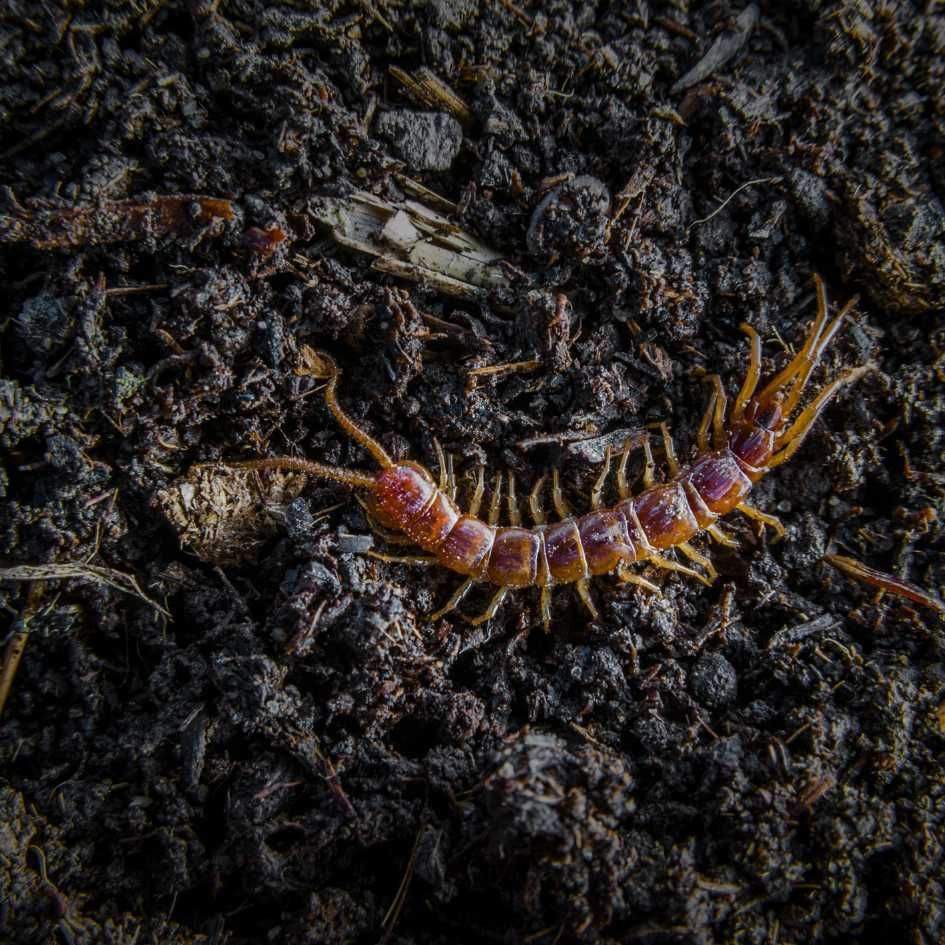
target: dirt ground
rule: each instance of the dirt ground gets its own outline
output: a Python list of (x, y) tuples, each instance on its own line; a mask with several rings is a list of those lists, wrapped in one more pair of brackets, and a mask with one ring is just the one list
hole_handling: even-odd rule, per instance
[[(821, 559), (839, 552), (940, 594), (945, 583), (945, 16), (934, 2), (596, 3), (448, 0), (6, 2), (0, 15), (1, 537), (6, 700), (0, 727), (0, 939), (16, 943), (744, 943), (943, 942), (945, 679), (941, 617), (841, 574)], [(659, 596), (605, 577), (594, 581), (595, 621), (568, 587), (555, 593), (551, 633), (542, 632), (535, 590), (513, 594), (490, 623), (473, 628), (457, 614), (429, 621), (459, 582), (446, 570), (378, 561), (363, 552), (385, 547), (349, 489), (295, 475), (191, 467), (212, 460), (291, 455), (368, 470), (371, 459), (331, 421), (315, 378), (299, 372), (304, 344), (333, 353), (342, 367), (341, 403), (393, 453), (437, 468), (434, 437), (455, 457), (464, 502), (477, 464), (516, 475), (520, 495), (558, 466), (569, 502), (583, 511), (606, 445), (665, 420), (687, 462), (709, 394), (703, 373), (719, 371), (732, 395), (747, 366), (746, 320), (764, 336), (767, 372), (783, 364), (814, 315), (813, 273), (823, 275), (836, 304), (859, 292), (856, 314), (814, 375), (819, 387), (845, 367), (873, 361), (877, 368), (831, 406), (796, 457), (759, 484), (754, 500), (788, 527), (780, 544), (735, 513), (725, 523), (739, 548), (710, 547), (721, 578), (711, 586), (646, 567)], [(400, 208), (415, 199), (490, 249), (489, 284), (450, 293), (338, 241), (323, 217), (361, 192)], [(462, 606), (472, 616), (489, 601), (485, 588)]]

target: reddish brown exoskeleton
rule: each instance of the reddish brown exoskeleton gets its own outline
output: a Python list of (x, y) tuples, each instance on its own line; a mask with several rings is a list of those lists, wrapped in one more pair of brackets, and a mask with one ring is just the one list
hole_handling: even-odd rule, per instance
[[(566, 506), (555, 471), (552, 481), (552, 499), (561, 521), (547, 523), (539, 498), (546, 477), (541, 478), (528, 498), (535, 526), (523, 528), (510, 477), (508, 526), (498, 525), (503, 475), (497, 476), (487, 520), (478, 518), (484, 492), (482, 469), (467, 513), (456, 506), (456, 481), (437, 444), (441, 471), (439, 485), (421, 464), (392, 460), (381, 445), (350, 419), (339, 406), (336, 394), (339, 371), (331, 359), (307, 349), (308, 373), (326, 380), (326, 404), (344, 430), (370, 452), (381, 468), (374, 475), (289, 457), (253, 460), (226, 464), (253, 469), (292, 469), (368, 491), (367, 509), (375, 523), (428, 552), (432, 557), (403, 559), (377, 555), (388, 560), (430, 560), (467, 578), (434, 618), (453, 610), (476, 582), (489, 582), (498, 588), (486, 612), (470, 622), (477, 624), (490, 620), (511, 588), (540, 587), (542, 619), (547, 629), (550, 622), (550, 589), (556, 585), (573, 583), (593, 616), (598, 616), (587, 586), (590, 576), (615, 572), (620, 579), (658, 593), (660, 589), (628, 567), (638, 560), (683, 573), (709, 584), (717, 575), (711, 561), (689, 543), (701, 530), (723, 545), (735, 544), (715, 523), (734, 509), (784, 534), (781, 522), (745, 501), (754, 483), (795, 454), (814, 422), (835, 395), (871, 369), (871, 364), (845, 370), (792, 419), (813, 370), (857, 299), (853, 299), (830, 321), (823, 281), (817, 278), (818, 314), (799, 353), (760, 392), (756, 392), (761, 370), (761, 338), (749, 324), (740, 326), (751, 341), (749, 370), (729, 414), (721, 377), (712, 374), (713, 393), (697, 435), (698, 455), (690, 466), (680, 468), (667, 427), (661, 425), (670, 480), (657, 484), (649, 440), (636, 438), (625, 445), (617, 469), (618, 504), (602, 509), (601, 496), (610, 465), (610, 453), (591, 493), (591, 511), (574, 517)], [(639, 442), (644, 450), (643, 492), (631, 497), (625, 473), (630, 449)], [(700, 571), (664, 556), (668, 549), (679, 549)]]

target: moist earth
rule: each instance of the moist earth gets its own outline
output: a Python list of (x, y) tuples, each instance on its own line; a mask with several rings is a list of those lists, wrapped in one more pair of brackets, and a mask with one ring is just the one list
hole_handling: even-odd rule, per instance
[[(833, 571), (822, 556), (836, 551), (942, 594), (945, 495), (945, 17), (930, 4), (798, 0), (781, 4), (429, 1), (274, 5), (247, 0), (50, 3), (8, 1), (0, 18), (0, 446), (0, 598), (7, 642), (0, 737), (0, 936), (7, 942), (211, 943), (730, 943), (942, 942), (945, 700), (941, 617)], [(437, 469), (436, 441), (454, 459), (465, 504), (478, 467), (515, 474), (520, 498), (557, 466), (570, 504), (583, 511), (607, 447), (664, 420), (688, 463), (714, 372), (734, 395), (748, 362), (744, 320), (762, 333), (769, 373), (795, 351), (814, 313), (813, 273), (822, 274), (838, 304), (859, 292), (855, 315), (814, 374), (817, 387), (853, 364), (876, 368), (830, 407), (796, 457), (757, 486), (753, 500), (788, 528), (780, 544), (735, 513), (724, 522), (738, 549), (708, 547), (721, 577), (711, 586), (643, 567), (658, 595), (602, 577), (590, 588), (600, 616), (591, 619), (571, 588), (555, 593), (550, 634), (542, 631), (536, 591), (515, 592), (490, 623), (473, 628), (458, 614), (427, 621), (461, 580), (443, 569), (380, 561), (364, 552), (406, 553), (375, 534), (351, 491), (324, 481), (196, 464), (288, 454), (362, 470), (372, 462), (330, 418), (301, 347), (328, 350), (342, 365), (341, 403), (392, 454)], [(319, 216), (319, 201), (361, 191), (399, 207), (416, 200), (500, 255), (494, 285), (445, 291), (339, 241)], [(467, 616), (487, 606), (486, 591), (463, 604)]]

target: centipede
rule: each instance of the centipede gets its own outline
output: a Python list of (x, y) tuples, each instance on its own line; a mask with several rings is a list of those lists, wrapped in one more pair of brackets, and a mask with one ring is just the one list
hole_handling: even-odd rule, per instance
[[(749, 339), (749, 364), (732, 406), (720, 374), (705, 375), (712, 388), (697, 434), (695, 456), (690, 464), (680, 465), (668, 426), (660, 423), (667, 473), (659, 482), (649, 436), (645, 431), (625, 441), (616, 468), (617, 503), (607, 508), (601, 502), (614, 459), (609, 448), (590, 494), (590, 510), (575, 516), (564, 497), (556, 468), (551, 475), (551, 497), (558, 521), (548, 521), (542, 499), (548, 474), (541, 476), (527, 498), (533, 525), (524, 526), (511, 473), (507, 491), (508, 525), (500, 524), (504, 475), (497, 474), (486, 516), (480, 517), (486, 485), (482, 466), (466, 512), (457, 504), (457, 483), (452, 464), (434, 440), (439, 463), (438, 481), (420, 462), (392, 459), (383, 446), (344, 411), (336, 395), (341, 372), (332, 357), (304, 347), (305, 372), (323, 381), (325, 404), (340, 427), (369, 453), (379, 468), (370, 473), (288, 456), (224, 462), (223, 466), (259, 470), (291, 470), (340, 483), (367, 494), (362, 501), (372, 526), (386, 538), (422, 549), (423, 555), (398, 556), (372, 552), (383, 560), (436, 564), (463, 577), (462, 582), (441, 609), (428, 616), (434, 621), (457, 609), (473, 586), (485, 584), (496, 588), (484, 613), (466, 620), (476, 626), (493, 618), (510, 592), (529, 587), (539, 588), (541, 620), (550, 629), (552, 590), (561, 585), (574, 585), (593, 620), (599, 615), (589, 589), (591, 578), (612, 573), (621, 581), (659, 595), (662, 589), (631, 567), (642, 562), (711, 585), (719, 576), (711, 560), (691, 543), (701, 533), (722, 546), (737, 547), (737, 543), (719, 524), (719, 519), (736, 511), (783, 537), (786, 531), (780, 520), (749, 503), (749, 492), (765, 475), (793, 458), (822, 413), (838, 394), (874, 367), (869, 363), (844, 370), (801, 405), (813, 371), (859, 299), (853, 297), (831, 318), (824, 280), (814, 276), (818, 310), (800, 349), (761, 389), (762, 339), (754, 327), (742, 322), (740, 329)], [(633, 495), (626, 475), (629, 456), (637, 447), (643, 450), (642, 490)]]

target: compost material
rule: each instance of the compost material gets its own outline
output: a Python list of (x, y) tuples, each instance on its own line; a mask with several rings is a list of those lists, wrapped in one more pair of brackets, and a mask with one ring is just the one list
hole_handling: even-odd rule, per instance
[[(905, 0), (675, 5), (449, 0), (269, 4), (246, 0), (45, 3), (9, 0), (0, 14), (0, 594), (4, 631), (0, 691), (0, 940), (13, 943), (450, 943), (939, 943), (945, 935), (945, 625), (937, 610), (856, 579), (885, 573), (939, 601), (945, 584), (945, 15)], [(449, 572), (371, 557), (409, 553), (376, 532), (350, 490), (293, 474), (226, 469), (214, 462), (290, 454), (359, 470), (370, 460), (333, 422), (302, 349), (326, 350), (340, 364), (343, 407), (393, 455), (437, 469), (437, 441), (452, 460), (467, 504), (480, 466), (515, 475), (520, 499), (555, 466), (571, 507), (583, 512), (606, 451), (665, 420), (682, 461), (690, 457), (714, 372), (733, 394), (749, 357), (741, 321), (762, 333), (767, 374), (785, 364), (815, 313), (813, 273), (822, 274), (837, 305), (860, 293), (855, 315), (816, 373), (818, 385), (863, 362), (877, 367), (831, 407), (796, 456), (759, 485), (754, 501), (788, 528), (778, 544), (736, 513), (723, 522), (738, 548), (706, 547), (721, 575), (712, 586), (643, 566), (658, 595), (603, 577), (591, 585), (597, 620), (568, 588), (557, 591), (545, 634), (534, 589), (512, 594), (492, 621), (473, 628), (456, 615), (429, 622), (457, 584)]]

